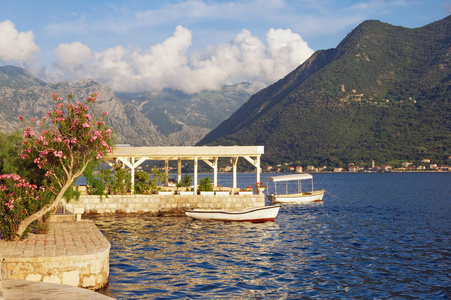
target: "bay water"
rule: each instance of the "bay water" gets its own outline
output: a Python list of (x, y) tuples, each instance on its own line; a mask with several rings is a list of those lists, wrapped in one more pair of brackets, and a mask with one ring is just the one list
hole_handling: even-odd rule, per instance
[[(322, 203), (283, 205), (275, 221), (260, 224), (193, 220), (187, 217), (101, 217), (93, 219), (111, 244), (109, 286), (100, 292), (118, 299), (447, 299), (451, 298), (451, 173), (360, 173), (356, 174), (314, 174), (314, 189), (327, 189)], [(254, 186), (256, 174), (238, 174), (239, 187)], [(231, 186), (232, 174), (219, 174), (218, 182), (224, 186)], [(262, 174), (262, 182), (267, 177), (278, 174)]]

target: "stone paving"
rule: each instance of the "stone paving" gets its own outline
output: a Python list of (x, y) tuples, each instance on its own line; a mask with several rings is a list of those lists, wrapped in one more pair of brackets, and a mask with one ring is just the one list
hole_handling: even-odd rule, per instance
[(68, 285), (48, 283), (35, 281), (31, 281), (7, 279), (8, 280), (2, 280), (3, 300), (59, 300), (63, 299), (78, 300), (86, 299), (93, 300), (103, 300), (114, 299), (102, 294), (88, 290)]
[(50, 227), (47, 234), (30, 234), (26, 240), (15, 242), (0, 241), (0, 253), (3, 258), (13, 257), (17, 258), (28, 257), (46, 257), (69, 256), (75, 256), (90, 254), (102, 251), (110, 245), (108, 241), (91, 221), (82, 221), (78, 222), (62, 222), (50, 223)]
[[(30, 234), (25, 241), (9, 242), (0, 240), (0, 257), (6, 261), (15, 261), (19, 262), (40, 261), (49, 265), (54, 261), (64, 261), (70, 257), (83, 257), (95, 255), (103, 251), (109, 251), (110, 244), (93, 222), (84, 220), (77, 222), (74, 221), (49, 223), (50, 227), (47, 234)], [(98, 293), (70, 285), (62, 284), (55, 284), (50, 281), (46, 282), (39, 281), (15, 280), (25, 278), (17, 278), (12, 274), (5, 272), (5, 263), (2, 267), (3, 275), (1, 294), (3, 290), (3, 299), (60, 299), (64, 298), (71, 299), (113, 299)]]

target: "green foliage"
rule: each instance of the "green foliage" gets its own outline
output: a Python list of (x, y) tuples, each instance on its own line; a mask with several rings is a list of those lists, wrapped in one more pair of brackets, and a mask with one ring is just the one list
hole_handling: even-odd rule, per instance
[(63, 197), (66, 201), (66, 203), (71, 203), (69, 202), (73, 200), (77, 201), (79, 200), (81, 193), (77, 190), (76, 189), (75, 183), (74, 181), (66, 191), (63, 196)]
[(114, 176), (110, 184), (110, 192), (113, 194), (125, 194), (130, 193), (131, 189), (131, 174), (126, 169), (122, 168), (118, 168), (114, 170)]
[(190, 187), (192, 182), (192, 179), (190, 174), (184, 174), (182, 177), (181, 182), (181, 186), (184, 187)]
[(83, 173), (83, 175), (86, 179), (87, 189), (88, 189), (88, 193), (94, 195), (103, 195), (105, 194), (106, 186), (106, 182), (109, 182), (105, 176), (95, 175), (94, 175), (96, 168), (97, 170), (98, 163), (93, 161), (93, 162), (89, 163), (85, 169)]
[(134, 193), (137, 194), (146, 194), (150, 192), (151, 191), (150, 176), (147, 172), (142, 171), (138, 171), (140, 172), (135, 173), (135, 182)]
[(142, 171), (135, 173), (135, 194), (142, 194), (153, 193), (157, 192), (160, 184), (165, 181), (166, 177), (165, 173), (153, 167), (152, 172), (152, 179), (147, 172)]
[(163, 182), (166, 180), (166, 174), (163, 172), (155, 168), (152, 169), (152, 174), (153, 176), (150, 182), (151, 190), (152, 193), (154, 193), (158, 190), (158, 186)]
[(213, 183), (210, 177), (208, 176), (204, 177), (199, 180), (199, 191), (213, 191)]

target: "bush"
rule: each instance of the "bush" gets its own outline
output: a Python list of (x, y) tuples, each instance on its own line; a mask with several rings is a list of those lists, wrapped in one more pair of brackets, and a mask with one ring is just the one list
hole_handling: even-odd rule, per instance
[(213, 184), (210, 177), (207, 176), (200, 179), (199, 184), (199, 191), (213, 191)]

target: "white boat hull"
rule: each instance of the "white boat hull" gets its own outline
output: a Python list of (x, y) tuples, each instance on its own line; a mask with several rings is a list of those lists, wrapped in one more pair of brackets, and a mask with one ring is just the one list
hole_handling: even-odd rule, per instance
[(324, 197), (325, 190), (318, 190), (320, 191), (307, 192), (294, 194), (272, 195), (269, 196), (270, 200), (274, 203), (301, 203), (318, 202), (322, 201), (323, 195)]
[(272, 222), (274, 221), (280, 209), (281, 205), (274, 205), (272, 206), (268, 206), (253, 208), (247, 208), (240, 210), (224, 210), (202, 209), (196, 209), (184, 212), (188, 216), (195, 219), (206, 220), (236, 221), (241, 222), (248, 222), (259, 223), (271, 221)]

